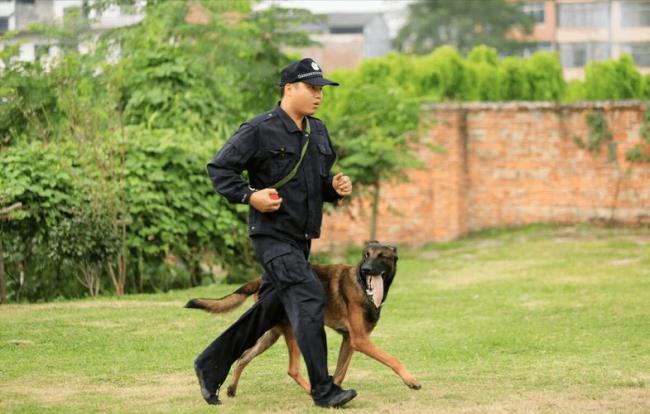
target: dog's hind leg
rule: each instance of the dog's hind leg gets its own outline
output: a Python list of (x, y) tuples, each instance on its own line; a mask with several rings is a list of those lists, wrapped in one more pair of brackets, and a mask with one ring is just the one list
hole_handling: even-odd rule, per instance
[(300, 374), (300, 362), (301, 352), (291, 326), (287, 323), (280, 325), (288, 348), (289, 356), (289, 360), (288, 375), (295, 380), (297, 384), (303, 388), (308, 394), (311, 394), (311, 388), (310, 383)]
[(255, 345), (244, 352), (238, 361), (231, 380), (231, 384), (228, 386), (227, 393), (228, 397), (235, 397), (239, 380), (244, 369), (253, 359), (264, 352), (274, 344), (279, 338), (282, 333), (279, 325), (276, 326), (264, 333), (258, 340)]
[(352, 355), (354, 351), (351, 345), (350, 338), (349, 334), (343, 334), (343, 338), (340, 349), (336, 368), (334, 376), (334, 384), (340, 385), (344, 379), (351, 361)]

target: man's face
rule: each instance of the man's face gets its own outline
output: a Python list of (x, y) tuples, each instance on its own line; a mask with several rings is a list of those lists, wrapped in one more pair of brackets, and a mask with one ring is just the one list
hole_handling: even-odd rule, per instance
[(297, 112), (302, 115), (313, 115), (322, 102), (323, 93), (322, 92), (322, 86), (316, 86), (303, 82), (296, 82), (285, 85), (285, 91), (283, 99)]

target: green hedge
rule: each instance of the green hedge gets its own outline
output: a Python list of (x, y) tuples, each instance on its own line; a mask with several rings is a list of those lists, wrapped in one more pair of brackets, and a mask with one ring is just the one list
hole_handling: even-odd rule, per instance
[[(84, 257), (95, 258), (92, 262), (101, 264), (103, 290), (112, 290), (105, 263), (110, 260), (116, 268), (115, 255), (120, 246), (120, 226), (114, 224), (124, 222), (126, 258), (131, 277), (126, 292), (144, 292), (187, 287), (201, 283), (206, 274), (201, 270), (200, 262), (224, 265), (234, 277), (248, 278), (258, 270), (250, 266), (251, 258), (246, 231), (246, 208), (230, 205), (211, 188), (205, 169), (206, 160), (210, 159), (214, 150), (211, 144), (197, 144), (191, 134), (179, 134), (173, 130), (151, 130), (131, 126), (126, 130), (125, 162), (119, 172), (121, 177), (114, 177), (114, 188), (106, 190), (104, 204), (111, 202), (119, 205), (91, 209), (92, 197), (88, 190), (89, 186), (100, 185), (86, 167), (88, 161), (73, 145), (34, 143), (17, 144), (5, 150), (0, 158), (0, 199), (5, 206), (20, 202), (26, 207), (12, 214), (11, 220), (0, 222), (5, 253), (9, 257), (7, 271), (12, 277), (9, 284), (15, 299), (23, 298), (32, 300), (81, 295), (86, 291), (73, 277), (80, 274)], [(102, 215), (102, 220), (94, 219), (95, 227), (89, 227), (83, 235), (74, 234), (80, 245), (76, 250), (61, 248), (62, 238), (72, 238), (70, 230), (62, 231), (66, 223), (73, 222), (81, 229), (89, 211)], [(97, 246), (96, 232), (101, 232), (102, 238), (116, 240), (113, 246)], [(61, 281), (59, 275), (68, 273), (67, 281)], [(23, 282), (18, 281), (22, 270)]]

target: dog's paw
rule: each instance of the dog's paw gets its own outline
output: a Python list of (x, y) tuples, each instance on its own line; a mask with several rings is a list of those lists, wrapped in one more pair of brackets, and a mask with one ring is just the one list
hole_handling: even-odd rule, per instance
[(421, 389), (421, 385), (418, 383), (410, 383), (406, 385), (410, 388), (414, 390), (418, 390)]
[(413, 376), (410, 375), (404, 378), (403, 379), (404, 383), (410, 388), (416, 390), (422, 389), (421, 388), (421, 386)]
[(236, 387), (232, 385), (229, 385), (227, 389), (227, 393), (228, 397), (235, 397), (236, 395)]

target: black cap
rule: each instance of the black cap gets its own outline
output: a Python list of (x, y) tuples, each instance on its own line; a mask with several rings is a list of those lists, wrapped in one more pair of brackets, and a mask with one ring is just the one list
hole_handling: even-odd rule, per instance
[(337, 86), (340, 84), (324, 78), (320, 67), (312, 58), (306, 58), (299, 61), (291, 63), (281, 71), (280, 86), (299, 81), (308, 83), (312, 85), (320, 86), (329, 85)]

